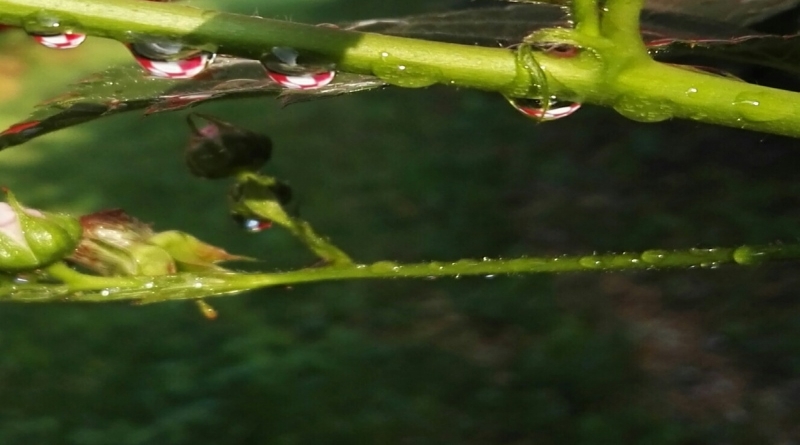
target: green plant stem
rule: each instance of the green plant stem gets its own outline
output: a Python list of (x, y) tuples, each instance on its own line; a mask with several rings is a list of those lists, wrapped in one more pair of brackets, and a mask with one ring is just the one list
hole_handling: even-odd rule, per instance
[[(531, 83), (531, 76), (519, 76), (514, 53), (510, 50), (459, 45), (348, 31), (198, 9), (178, 4), (124, 0), (0, 0), (0, 22), (22, 26), (43, 16), (59, 17), (86, 33), (126, 41), (149, 35), (179, 39), (191, 45), (219, 45), (221, 53), (256, 58), (273, 46), (287, 46), (324, 55), (336, 63), (340, 70), (377, 75), (399, 86), (421, 86), (435, 83), (493, 91), (512, 97), (523, 97), (541, 89)], [(578, 26), (580, 40), (588, 46), (585, 57), (560, 58), (536, 54), (549, 80), (547, 91), (557, 96), (616, 108), (626, 116), (647, 122), (677, 117), (769, 133), (800, 137), (800, 94), (764, 87), (648, 61), (638, 33), (638, 17), (641, 0), (607, 0), (601, 24), (603, 36), (595, 37), (592, 23)], [(591, 0), (579, 3), (580, 19), (590, 17)], [(625, 64), (635, 52), (642, 63)], [(567, 35), (570, 30), (557, 30), (550, 36)]]
[(497, 275), (596, 271), (651, 270), (670, 268), (713, 268), (728, 264), (751, 266), (770, 261), (800, 259), (800, 244), (795, 245), (745, 246), (734, 248), (694, 249), (672, 251), (652, 250), (636, 253), (508, 259), (461, 260), (453, 262), (438, 262), (407, 264), (380, 262), (369, 265), (332, 265), (286, 272), (248, 274), (232, 273), (184, 274), (150, 277), (91, 277), (72, 271), (61, 265), (48, 271), (56, 277), (63, 280), (63, 284), (0, 282), (0, 301), (13, 302), (44, 302), (61, 301), (98, 303), (125, 300), (131, 300), (143, 303), (206, 298), (231, 295), (254, 289), (323, 281), (357, 279), (462, 277), (476, 275), (490, 277)]
[(57, 262), (44, 269), (52, 277), (69, 285), (70, 290), (77, 291), (104, 289), (115, 287), (135, 287), (140, 286), (150, 279), (146, 277), (107, 277), (83, 274), (73, 269), (63, 262)]
[(576, 29), (583, 34), (589, 36), (600, 36), (600, 18), (598, 4), (598, 0), (575, 0), (573, 3), (571, 8)]
[(352, 259), (343, 251), (333, 244), (326, 238), (316, 233), (310, 223), (296, 216), (290, 215), (284, 208), (270, 188), (278, 183), (277, 179), (254, 172), (244, 171), (236, 175), (237, 184), (234, 188), (236, 197), (232, 203), (232, 211), (237, 214), (245, 214), (270, 221), (285, 228), (296, 237), (308, 248), (322, 260), (328, 264), (337, 265), (353, 264)]
[[(639, 26), (640, 14), (644, 4), (644, 0), (606, 0), (601, 22), (601, 30), (603, 35), (612, 40), (620, 46), (631, 51), (636, 51), (640, 53), (645, 53), (645, 46), (642, 40)], [(579, 2), (586, 0), (575, 0)]]

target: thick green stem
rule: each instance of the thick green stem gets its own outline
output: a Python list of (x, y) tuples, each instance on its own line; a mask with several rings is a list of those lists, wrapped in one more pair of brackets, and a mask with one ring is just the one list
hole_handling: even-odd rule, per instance
[(357, 279), (457, 277), (477, 275), (490, 277), (496, 275), (569, 272), (634, 270), (651, 270), (667, 268), (713, 268), (728, 264), (750, 266), (778, 260), (800, 259), (800, 245), (777, 245), (773, 246), (745, 246), (737, 248), (694, 249), (676, 251), (650, 250), (638, 253), (527, 258), (500, 260), (491, 259), (405, 264), (384, 261), (368, 265), (333, 265), (280, 273), (239, 274), (234, 273), (186, 274), (150, 277), (87, 277), (57, 266), (54, 275), (65, 280), (64, 284), (0, 282), (0, 301), (17, 302), (46, 302), (59, 301), (82, 302), (103, 302), (130, 300), (146, 303), (225, 296), (259, 288), (323, 281)]
[[(401, 86), (418, 87), (436, 83), (494, 91), (513, 97), (525, 97), (538, 90), (529, 76), (520, 76), (514, 52), (506, 49), (457, 45), (334, 29), (198, 9), (178, 4), (123, 0), (0, 0), (0, 22), (24, 26), (47, 17), (61, 18), (64, 26), (73, 26), (87, 33), (126, 41), (150, 35), (167, 37), (184, 41), (190, 44), (219, 46), (222, 53), (255, 58), (277, 44), (321, 54), (336, 62), (340, 70), (378, 75), (388, 82)], [(758, 86), (648, 61), (638, 33), (638, 16), (642, 0), (608, 0), (601, 24), (602, 37), (595, 37), (590, 12), (593, 0), (582, 0), (577, 7), (586, 24), (577, 27), (590, 56), (557, 59), (540, 53), (536, 57), (547, 75), (549, 94), (617, 108), (624, 116), (647, 122), (677, 117), (763, 132), (800, 137), (800, 94)], [(613, 43), (613, 50), (593, 50), (607, 45)]]

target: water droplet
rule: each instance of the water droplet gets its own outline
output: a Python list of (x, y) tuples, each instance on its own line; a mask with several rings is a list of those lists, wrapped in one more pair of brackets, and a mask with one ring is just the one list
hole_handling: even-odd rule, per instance
[(698, 89), (694, 87), (691, 87), (685, 91), (685, 95), (688, 97), (692, 97), (696, 94), (698, 93)]
[(672, 118), (672, 108), (666, 104), (660, 103), (652, 103), (640, 98), (630, 95), (622, 95), (614, 105), (614, 109), (620, 114), (632, 120), (646, 123), (659, 122)]
[(318, 56), (310, 55), (300, 55), (294, 48), (286, 47), (273, 47), (271, 52), (262, 57), (260, 61), (264, 67), (270, 79), (287, 89), (306, 90), (321, 88), (329, 84), (334, 78), (336, 73), (334, 64), (325, 61)]
[(428, 265), (429, 268), (433, 270), (440, 270), (444, 269), (444, 265), (440, 262), (430, 262)]
[(382, 273), (395, 272), (400, 269), (397, 264), (393, 262), (389, 261), (382, 261), (374, 263), (370, 266), (370, 270), (377, 273)]
[(735, 109), (743, 119), (753, 122), (766, 122), (785, 118), (790, 112), (789, 107), (772, 107), (768, 109), (764, 106), (769, 99), (766, 94), (759, 92), (744, 92), (737, 95), (733, 103)]
[(441, 71), (437, 68), (432, 67), (413, 62), (402, 60), (392, 56), (386, 52), (382, 52), (380, 61), (373, 64), (372, 68), (373, 74), (389, 84), (407, 88), (418, 88), (430, 86), (436, 83), (442, 78)]
[(69, 30), (63, 18), (41, 11), (40, 11), (24, 17), (22, 25), (23, 29), (30, 35), (55, 35), (62, 34), (67, 30)]
[(33, 35), (34, 39), (40, 44), (46, 47), (54, 49), (72, 49), (77, 47), (87, 39), (85, 34), (74, 33), (69, 31), (65, 33), (53, 35), (43, 35), (39, 34)]
[(540, 99), (528, 98), (507, 98), (510, 104), (517, 110), (524, 115), (539, 121), (550, 121), (560, 119), (571, 115), (581, 107), (580, 103), (559, 100), (554, 96), (546, 103)]
[(241, 215), (237, 214), (233, 214), (232, 218), (237, 225), (243, 229), (251, 233), (257, 233), (270, 228), (273, 224), (272, 221), (264, 219), (260, 219), (252, 217), (245, 217)]
[(111, 294), (110, 290), (106, 289), (101, 291), (101, 296), (107, 297), (108, 296)]
[(601, 257), (595, 256), (586, 256), (579, 259), (579, 263), (582, 267), (590, 269), (602, 269), (605, 265)]
[(497, 276), (493, 274), (489, 274), (484, 277), (487, 279), (493, 279)]
[(151, 41), (138, 41), (126, 45), (140, 66), (153, 76), (162, 78), (181, 79), (194, 77), (203, 71), (214, 61), (216, 54), (209, 51), (185, 46), (179, 43), (157, 40)]
[(662, 250), (647, 250), (641, 254), (641, 260), (649, 264), (657, 265), (664, 262), (669, 252)]
[(267, 74), (270, 79), (279, 84), (285, 88), (290, 89), (308, 90), (321, 88), (329, 84), (335, 76), (335, 71), (331, 71), (322, 73), (297, 76), (292, 76), (267, 70)]
[(749, 246), (742, 246), (734, 250), (733, 257), (734, 261), (738, 264), (745, 265), (754, 265), (762, 263), (766, 258), (766, 252), (758, 250)]

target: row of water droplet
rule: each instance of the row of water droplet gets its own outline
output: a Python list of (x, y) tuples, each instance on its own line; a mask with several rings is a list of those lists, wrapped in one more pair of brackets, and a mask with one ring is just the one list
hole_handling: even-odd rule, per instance
[[(139, 36), (130, 33), (130, 38), (125, 45), (138, 63), (143, 68), (152, 76), (171, 79), (186, 79), (195, 77), (211, 65), (216, 57), (215, 50), (193, 47), (174, 40)], [(335, 72), (331, 63), (324, 66), (298, 65), (298, 53), (290, 48), (275, 48), (262, 61), (267, 71), (268, 77), (285, 88), (292, 89), (309, 89), (320, 88), (328, 84), (334, 78)], [(86, 34), (80, 33), (69, 19), (60, 18), (43, 12), (37, 12), (23, 20), (23, 28), (35, 41), (48, 48), (64, 50), (78, 48), (86, 39)], [(171, 0), (146, 0), (162, 2)], [(0, 25), (1, 30), (9, 26)]]
[[(151, 76), (170, 79), (187, 79), (195, 77), (211, 65), (216, 57), (215, 50), (188, 46), (178, 41), (142, 36), (131, 35), (126, 47), (140, 66)], [(307, 57), (301, 58), (295, 49), (284, 47), (276, 47), (261, 59), (268, 78), (287, 89), (306, 90), (321, 88), (327, 85), (334, 79), (336, 71), (333, 64)], [(36, 13), (24, 20), (23, 29), (43, 46), (54, 49), (73, 49), (81, 45), (86, 39), (86, 35), (78, 32), (68, 19), (62, 19), (43, 13)], [(385, 51), (380, 53), (380, 60), (373, 65), (373, 74), (389, 84), (405, 87), (426, 87), (441, 81), (443, 76), (431, 68), (408, 61), (400, 60)], [(512, 106), (525, 116), (538, 121), (551, 121), (571, 115), (580, 107), (579, 103), (561, 101), (553, 97), (546, 99), (507, 98)], [(332, 27), (336, 25), (324, 24), (319, 26)], [(171, 1), (167, 0), (146, 0), (151, 1)]]
[[(188, 79), (198, 75), (215, 61), (215, 50), (188, 46), (180, 42), (132, 35), (126, 46), (140, 66), (152, 76), (173, 79)], [(285, 88), (306, 90), (321, 88), (329, 84), (334, 78), (336, 72), (333, 64), (307, 57), (303, 58), (292, 48), (276, 47), (261, 60), (270, 79)], [(429, 66), (400, 59), (383, 50), (372, 68), (373, 74), (390, 84), (405, 87), (425, 87), (444, 80), (442, 74)], [(23, 29), (42, 45), (54, 49), (69, 49), (78, 47), (85, 41), (86, 35), (78, 32), (69, 19), (62, 19), (40, 12), (32, 15), (23, 21)], [(580, 103), (560, 100), (556, 97), (541, 98), (508, 98), (509, 103), (523, 115), (537, 121), (551, 121), (569, 116), (580, 108)], [(668, 106), (649, 103), (637, 97), (624, 95), (615, 104), (614, 108), (625, 117), (644, 122), (657, 122), (672, 118), (672, 109)], [(782, 109), (767, 109), (763, 106), (764, 98), (755, 93), (743, 92), (732, 103), (746, 121), (767, 121), (782, 117), (774, 115)], [(565, 58), (575, 57), (580, 54), (580, 48), (562, 44), (557, 46), (540, 45), (537, 49), (552, 57)], [(702, 72), (709, 75), (732, 78), (728, 73), (703, 67), (677, 66), (685, 69)], [(686, 96), (696, 96), (699, 92), (697, 88), (688, 88)], [(322, 24), (327, 28), (336, 25)], [(146, 0), (164, 2), (169, 0)]]

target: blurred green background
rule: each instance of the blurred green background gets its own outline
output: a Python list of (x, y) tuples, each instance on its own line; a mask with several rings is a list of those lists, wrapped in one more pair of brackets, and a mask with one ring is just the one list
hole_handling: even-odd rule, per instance
[[(0, 311), (0, 444), (136, 445), (141, 444), (701, 444), (798, 443), (800, 435), (800, 309), (796, 263), (755, 268), (402, 281), (336, 282), (267, 290), (212, 301), (221, 314), (215, 322), (202, 318), (193, 304), (3, 305)], [(588, 106), (566, 120), (538, 125), (517, 114), (501, 97), (479, 92), (434, 88), (419, 90), (387, 90), (281, 108), (269, 98), (203, 105), (200, 110), (271, 135), (277, 148), (266, 171), (292, 183), (298, 212), (360, 261), (411, 261), (717, 246), (797, 241), (800, 151), (795, 140), (679, 121), (648, 125), (630, 122), (610, 111)], [(80, 213), (118, 206), (158, 229), (182, 229), (236, 253), (259, 257), (267, 270), (307, 266), (314, 260), (292, 237), (277, 229), (254, 235), (239, 230), (228, 217), (225, 201), (227, 183), (197, 180), (186, 173), (181, 154), (188, 135), (181, 112), (154, 116), (124, 115), (59, 132), (0, 153), (0, 181), (29, 206)], [(93, 38), (74, 51), (45, 50), (17, 31), (0, 35), (0, 125), (5, 126), (23, 118), (36, 102), (62, 92), (66, 84), (112, 64), (131, 61), (121, 44)], [(444, 10), (454, 1), (229, 0), (191, 4), (306, 22), (326, 22)]]

